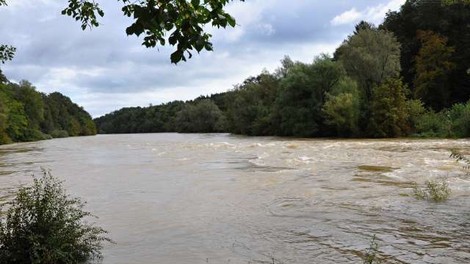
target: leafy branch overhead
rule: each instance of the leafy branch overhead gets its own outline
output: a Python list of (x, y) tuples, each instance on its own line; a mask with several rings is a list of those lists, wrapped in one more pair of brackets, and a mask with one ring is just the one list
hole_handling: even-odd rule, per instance
[(0, 44), (0, 61), (2, 64), (5, 63), (5, 62), (13, 59), (16, 48), (12, 46)]
[[(185, 61), (189, 58), (191, 58), (194, 51), (198, 52), (205, 50), (212, 51), (213, 47), (210, 41), (212, 36), (204, 30), (204, 26), (209, 25), (220, 28), (225, 28), (228, 26), (234, 27), (236, 23), (235, 19), (223, 9), (231, 0), (163, 0), (159, 1), (155, 0), (143, 0), (139, 1), (119, 0), (125, 5), (122, 7), (123, 15), (134, 18), (134, 21), (126, 30), (127, 35), (144, 36), (142, 44), (148, 48), (168, 45), (175, 46), (176, 50), (171, 55), (171, 62), (176, 64), (182, 60)], [(82, 23), (82, 29), (90, 28), (99, 26), (98, 17), (103, 17), (104, 13), (99, 4), (92, 0), (68, 0), (69, 5), (62, 11), (62, 15), (67, 15)]]
[[(5, 63), (5, 62), (13, 59), (16, 48), (12, 46), (1, 44), (0, 45), (0, 63)], [(7, 4), (6, 0), (0, 0), (0, 6), (6, 6)]]

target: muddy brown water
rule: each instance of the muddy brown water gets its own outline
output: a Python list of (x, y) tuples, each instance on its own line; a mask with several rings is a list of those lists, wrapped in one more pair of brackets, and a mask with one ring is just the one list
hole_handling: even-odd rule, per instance
[[(109, 235), (117, 244), (105, 244), (103, 263), (244, 263), (362, 263), (361, 257), (369, 246), (372, 236), (376, 235), (380, 257), (387, 263), (470, 263), (470, 178), (460, 164), (449, 157), (450, 149), (456, 148), (470, 154), (470, 140), (340, 140), (288, 139), (268, 137), (243, 137), (224, 134), (140, 134), (136, 135), (102, 135), (91, 137), (71, 138), (0, 146), (0, 200), (7, 200), (19, 186), (30, 183), (33, 174), (40, 175), (41, 167), (52, 170), (52, 174), (64, 180), (66, 188), (72, 195), (81, 197), (88, 202), (86, 208), (97, 216), (96, 223), (109, 231)], [(413, 182), (423, 184), (425, 180), (445, 177), (453, 191), (450, 200), (440, 204), (417, 200), (410, 196)]]

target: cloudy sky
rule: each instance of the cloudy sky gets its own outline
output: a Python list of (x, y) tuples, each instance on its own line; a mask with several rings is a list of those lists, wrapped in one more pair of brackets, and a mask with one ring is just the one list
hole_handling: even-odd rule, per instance
[(126, 36), (125, 29), (132, 21), (121, 14), (121, 3), (116, 0), (100, 0), (106, 16), (100, 20), (102, 25), (95, 29), (82, 31), (79, 23), (59, 14), (65, 6), (67, 1), (47, 0), (8, 0), (9, 6), (0, 8), (0, 43), (17, 46), (17, 53), (13, 61), (0, 65), (5, 75), (12, 81), (29, 80), (39, 91), (47, 93), (59, 91), (87, 110), (94, 118), (124, 107), (156, 105), (174, 100), (186, 100), (229, 90), (248, 77), (257, 75), (264, 69), (271, 71), (279, 67), (279, 61), (286, 55), (297, 61), (310, 62), (321, 53), (331, 53), (353, 30), (355, 24), (362, 19), (380, 25), (387, 10), (397, 10), (406, 0), (289, 0), (247, 0), (243, 2), (234, 1), (226, 8), (237, 20), (238, 26), (233, 29), (218, 30), (209, 28), (213, 35), (214, 52), (201, 52), (188, 61), (175, 65), (170, 63), (171, 48), (147, 49), (140, 45), (141, 39)]

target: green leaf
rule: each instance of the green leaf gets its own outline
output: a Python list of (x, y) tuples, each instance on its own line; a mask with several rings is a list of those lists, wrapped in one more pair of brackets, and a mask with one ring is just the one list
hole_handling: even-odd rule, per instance
[(228, 24), (232, 27), (235, 27), (236, 26), (236, 22), (234, 18), (230, 16), (227, 16), (227, 20)]
[(177, 50), (178, 51), (173, 52), (170, 57), (172, 63), (176, 64), (182, 60), (183, 56), (182, 52), (181, 52)]
[(193, 6), (194, 7), (196, 7), (200, 5), (200, 0), (192, 0), (191, 3)]

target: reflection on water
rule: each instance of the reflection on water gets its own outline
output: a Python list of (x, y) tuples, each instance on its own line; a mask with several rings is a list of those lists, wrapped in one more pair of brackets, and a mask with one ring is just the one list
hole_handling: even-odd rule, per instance
[[(88, 201), (88, 209), (100, 217), (96, 222), (110, 232), (111, 238), (118, 244), (106, 246), (104, 263), (348, 263), (359, 263), (373, 235), (376, 235), (380, 253), (387, 263), (470, 263), (470, 176), (449, 155), (452, 148), (469, 151), (470, 141), (464, 140), (306, 140), (232, 136), (224, 134), (194, 135), (172, 134), (146, 134), (142, 135), (113, 135), (63, 139), (5, 146), (0, 146), (0, 200), (7, 198), (20, 185), (31, 181), (31, 174), (40, 174), (40, 167), (50, 168), (53, 174), (63, 179), (70, 192)], [(445, 177), (453, 191), (451, 198), (447, 203), (439, 204), (416, 200), (409, 195), (414, 182), (423, 183), (426, 179)]]

